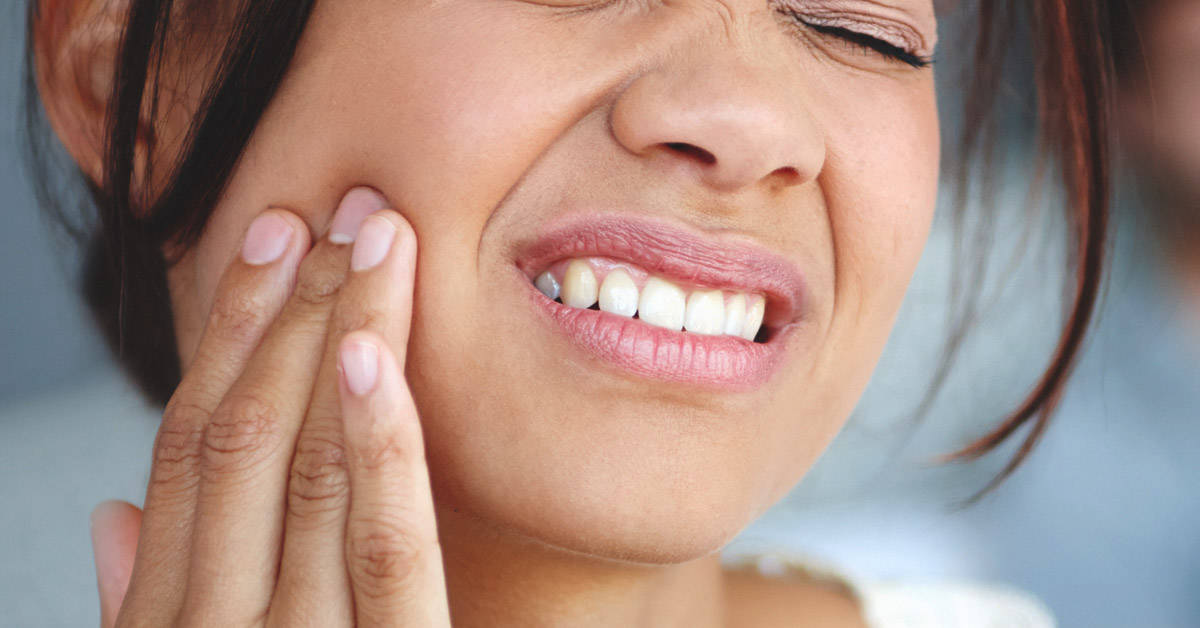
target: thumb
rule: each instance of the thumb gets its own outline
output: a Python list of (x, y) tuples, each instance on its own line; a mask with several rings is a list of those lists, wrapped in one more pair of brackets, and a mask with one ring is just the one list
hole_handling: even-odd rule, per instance
[(132, 571), (142, 517), (142, 511), (129, 503), (114, 500), (100, 503), (91, 513), (90, 524), (100, 601), (101, 619), (101, 628), (112, 628), (129, 584)]

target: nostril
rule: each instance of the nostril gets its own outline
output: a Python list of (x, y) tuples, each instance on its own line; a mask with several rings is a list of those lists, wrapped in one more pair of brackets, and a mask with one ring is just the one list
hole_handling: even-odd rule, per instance
[(685, 154), (693, 156), (700, 160), (702, 163), (711, 165), (716, 162), (716, 157), (710, 152), (697, 146), (691, 144), (680, 142), (669, 142), (665, 145), (671, 149)]
[(777, 178), (786, 185), (790, 185), (802, 182), (802, 176), (797, 168), (790, 166), (784, 166), (773, 171), (772, 175)]

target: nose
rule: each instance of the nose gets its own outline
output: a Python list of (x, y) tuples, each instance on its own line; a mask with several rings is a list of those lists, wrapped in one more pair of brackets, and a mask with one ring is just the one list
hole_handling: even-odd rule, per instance
[(796, 186), (816, 179), (825, 161), (825, 144), (821, 132), (804, 104), (804, 87), (796, 72), (781, 71), (731, 46), (710, 45), (673, 56), (631, 81), (617, 97), (610, 114), (612, 133), (627, 150), (670, 170), (681, 168), (692, 171), (704, 184), (720, 192), (736, 192), (755, 185), (774, 189)]

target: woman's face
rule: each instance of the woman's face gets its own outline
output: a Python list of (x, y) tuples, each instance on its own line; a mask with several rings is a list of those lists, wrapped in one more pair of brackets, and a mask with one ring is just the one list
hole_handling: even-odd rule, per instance
[[(682, 561), (714, 551), (796, 484), (844, 422), (872, 373), (925, 240), (934, 207), (939, 143), (932, 71), (886, 56), (888, 47), (928, 56), (936, 35), (931, 0), (797, 0), (777, 5), (754, 0), (616, 0), (605, 5), (573, 0), (364, 0), (318, 3), (289, 72), (198, 244), (170, 274), (181, 353), (188, 364), (220, 276), (253, 216), (270, 205), (294, 209), (321, 235), (343, 192), (356, 185), (374, 186), (413, 224), (419, 244), (415, 308), (407, 374), (420, 411), (439, 509), (453, 508), (533, 538), (573, 550), (643, 561)], [(592, 300), (583, 264), (593, 274), (608, 311), (639, 305), (639, 318), (552, 302), (533, 286), (546, 271), (559, 283), (563, 300), (580, 306)], [(737, 295), (766, 302), (761, 342), (749, 342)], [(838, 28), (883, 41), (872, 48), (843, 39)]]

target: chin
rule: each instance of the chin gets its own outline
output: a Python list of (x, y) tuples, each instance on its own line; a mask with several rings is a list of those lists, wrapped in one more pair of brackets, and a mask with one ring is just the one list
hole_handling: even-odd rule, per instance
[(465, 487), (453, 479), (453, 472), (430, 460), (439, 509), (439, 516), (466, 516), (513, 541), (532, 544), (557, 552), (625, 563), (660, 565), (684, 563), (717, 552), (768, 506), (754, 504), (727, 479), (707, 478), (711, 483), (698, 480), (690, 485), (659, 486), (632, 475), (623, 479), (616, 473), (604, 478), (542, 478), (537, 486), (506, 489), (496, 485)]
[[(514, 414), (472, 415), (423, 413), (428, 461), (439, 515), (468, 517), (510, 540), (526, 541), (567, 552), (618, 561), (651, 564), (683, 563), (716, 552), (779, 498), (790, 484), (795, 469), (775, 467), (772, 456), (762, 456), (754, 441), (755, 431), (748, 422), (731, 429), (726, 413), (643, 404), (627, 406), (623, 411), (561, 412), (531, 410)], [(719, 422), (727, 429), (713, 428)]]
[(796, 262), (739, 238), (709, 236), (671, 221), (575, 211), (502, 248), (506, 256), (484, 256), (482, 281), (437, 242), (428, 242), (418, 286), (406, 373), (425, 430), (426, 452), (439, 513), (464, 516), (504, 534), (573, 553), (643, 564), (681, 563), (717, 552), (797, 481), (840, 424), (837, 410), (814, 412), (804, 406), (820, 342), (820, 300)]

